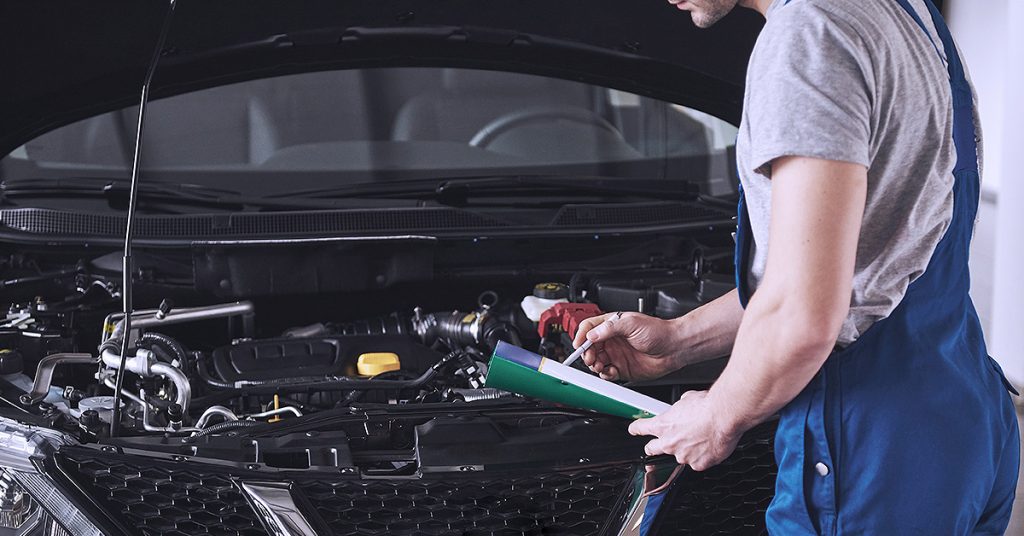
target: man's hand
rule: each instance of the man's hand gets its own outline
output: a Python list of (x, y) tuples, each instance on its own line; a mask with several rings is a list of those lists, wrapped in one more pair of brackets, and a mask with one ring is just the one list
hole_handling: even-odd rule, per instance
[(629, 432), (633, 435), (656, 436), (645, 446), (645, 453), (651, 456), (664, 454), (673, 455), (678, 463), (688, 465), (695, 471), (703, 471), (724, 461), (736, 448), (740, 434), (717, 427), (714, 409), (708, 401), (706, 391), (688, 391), (667, 411), (655, 417), (636, 420), (629, 427)]
[(683, 366), (679, 355), (680, 345), (676, 342), (678, 329), (672, 322), (638, 313), (623, 313), (620, 318), (615, 312), (583, 320), (580, 325), (573, 343), (578, 349), (587, 339), (593, 341), (593, 345), (583, 356), (584, 363), (605, 380), (645, 380), (658, 378)]
[(595, 343), (583, 357), (584, 363), (606, 380), (644, 380), (655, 379), (687, 365), (727, 355), (732, 348), (743, 314), (735, 289), (680, 318), (672, 320), (664, 320), (636, 313), (623, 313), (621, 318), (616, 319), (616, 312), (584, 320), (580, 325), (573, 344), (577, 348), (590, 338)]

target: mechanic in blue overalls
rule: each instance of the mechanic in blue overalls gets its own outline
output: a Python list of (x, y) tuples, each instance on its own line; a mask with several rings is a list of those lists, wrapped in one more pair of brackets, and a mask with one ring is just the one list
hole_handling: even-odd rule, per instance
[(656, 437), (645, 447), (648, 454), (669, 454), (700, 472), (728, 458), (744, 431), (776, 414), (781, 416), (775, 445), (780, 474), (766, 520), (771, 534), (824, 534), (1002, 534), (1008, 525), (1018, 472), (1019, 438), (1009, 385), (988, 353), (969, 291), (968, 254), (979, 201), (980, 131), (977, 127), (973, 91), (958, 53), (939, 12), (925, 0), (668, 0), (706, 28), (739, 5), (757, 10), (768, 19), (750, 60), (737, 152), (742, 188), (737, 239), (737, 291), (672, 322), (629, 313), (614, 321), (609, 315), (583, 323), (574, 343), (596, 342), (583, 361), (606, 379), (648, 379), (697, 361), (732, 353), (727, 368), (708, 392), (688, 392), (666, 414), (632, 423), (630, 433)]

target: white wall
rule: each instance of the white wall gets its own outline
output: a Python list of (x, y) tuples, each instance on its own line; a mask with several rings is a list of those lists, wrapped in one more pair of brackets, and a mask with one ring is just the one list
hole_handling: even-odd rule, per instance
[(999, 53), (1002, 48), (994, 48), (989, 51), (993, 56), (1002, 56), (1005, 92), (1002, 113), (1002, 168), (1005, 172), (999, 183), (999, 206), (997, 226), (992, 332), (990, 336), (992, 343), (991, 353), (1001, 361), (1012, 381), (1019, 385), (1024, 385), (1024, 233), (1024, 175), (1021, 171), (1024, 143), (1024, 103), (1018, 93), (1009, 88), (1024, 88), (1024, 1), (1010, 0), (1006, 16), (1007, 27), (1014, 30), (1007, 32), (1005, 55)]
[(972, 252), (972, 291), (985, 325), (991, 354), (998, 359), (1013, 383), (1024, 386), (1024, 172), (1020, 172), (1024, 158), (1024, 101), (1012, 88), (1024, 87), (1024, 0), (950, 0), (946, 11), (951, 28), (969, 68), (978, 93), (984, 138), (985, 160), (983, 183), (983, 203)]
[(1019, 4), (1021, 0), (952, 0), (947, 2), (946, 15), (949, 25), (967, 66), (978, 93), (984, 140), (984, 168), (983, 187), (990, 191), (997, 191), (1002, 180), (1003, 150), (1004, 99), (1006, 83), (1005, 57), (1000, 52), (1004, 49), (1008, 34), (1007, 14), (1010, 4)]

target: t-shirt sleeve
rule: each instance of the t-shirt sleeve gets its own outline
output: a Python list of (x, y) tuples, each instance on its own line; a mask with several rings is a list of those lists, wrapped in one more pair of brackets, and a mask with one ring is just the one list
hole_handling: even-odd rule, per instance
[(872, 87), (868, 52), (861, 39), (846, 22), (807, 3), (798, 3), (784, 8), (766, 25), (750, 63), (748, 76), (747, 115), (753, 171), (771, 178), (771, 162), (783, 156), (802, 156), (870, 165)]

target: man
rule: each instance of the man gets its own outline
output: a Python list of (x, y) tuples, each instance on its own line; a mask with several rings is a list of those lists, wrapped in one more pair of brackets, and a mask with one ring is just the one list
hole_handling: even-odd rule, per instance
[(760, 11), (768, 19), (750, 60), (743, 117), (736, 149), (743, 192), (737, 241), (738, 290), (677, 320), (665, 321), (629, 312), (616, 321), (608, 315), (583, 322), (574, 342), (595, 341), (583, 361), (606, 379), (642, 380), (658, 377), (688, 364), (731, 353), (729, 365), (708, 392), (688, 392), (664, 415), (631, 423), (630, 433), (655, 437), (646, 447), (648, 455), (669, 454), (700, 472), (728, 458), (744, 431), (776, 414), (781, 415), (775, 446), (780, 475), (766, 521), (773, 534), (1000, 534), (1007, 528), (1019, 463), (1019, 438), (1007, 383), (986, 352), (980, 326), (969, 296), (967, 257), (978, 202), (979, 160), (972, 90), (940, 14), (924, 0), (668, 0), (701, 27), (709, 27), (738, 5)]

